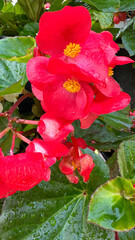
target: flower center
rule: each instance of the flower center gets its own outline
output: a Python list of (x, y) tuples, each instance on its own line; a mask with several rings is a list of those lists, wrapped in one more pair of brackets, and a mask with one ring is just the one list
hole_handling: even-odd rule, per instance
[(108, 69), (108, 76), (112, 76), (114, 74), (113, 69), (114, 68), (110, 67)]
[(70, 43), (69, 43), (64, 50), (64, 55), (69, 56), (72, 58), (76, 57), (76, 55), (77, 57), (80, 52), (81, 50), (80, 44)]
[(74, 92), (79, 92), (81, 88), (81, 86), (78, 81), (69, 79), (66, 81), (65, 82), (63, 85), (64, 88), (69, 92), (76, 93)]

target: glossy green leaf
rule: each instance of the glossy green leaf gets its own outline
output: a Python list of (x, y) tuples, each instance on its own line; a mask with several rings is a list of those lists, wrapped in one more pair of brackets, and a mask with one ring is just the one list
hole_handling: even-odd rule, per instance
[(25, 63), (13, 62), (9, 61), (5, 61), (0, 59), (0, 70), (1, 68), (0, 77), (0, 95), (10, 94), (13, 93), (17, 93), (21, 92), (21, 91), (23, 87), (22, 83), (23, 81), (23, 85), (27, 80), (26, 75), (25, 76), (26, 69), (26, 65)]
[(88, 3), (93, 6), (94, 6), (99, 10), (105, 12), (115, 12), (120, 5), (120, 1), (118, 0), (109, 0), (111, 1), (105, 0), (82, 0), (87, 3)]
[(135, 189), (130, 181), (123, 178), (117, 177), (116, 179), (112, 180), (105, 184), (99, 187), (92, 196), (91, 199), (89, 208), (88, 221), (99, 225), (107, 229), (111, 229), (115, 231), (126, 231), (132, 229), (135, 225), (135, 218), (134, 220), (135, 212), (135, 196), (134, 199), (135, 193)]
[(43, 12), (44, 6), (44, 0), (18, 0), (18, 2), (21, 6), (24, 11), (30, 20), (35, 21), (33, 22), (38, 22), (39, 19)]
[(135, 38), (135, 29), (134, 31), (132, 27), (131, 27), (127, 29), (122, 36), (122, 41), (126, 50), (128, 51), (131, 56), (135, 54), (135, 40), (134, 42)]
[(4, 2), (3, 0), (0, 0), (0, 10), (3, 8)]
[(135, 229), (133, 229), (127, 232), (122, 232), (118, 233), (119, 237), (120, 240), (134, 240), (135, 238)]
[(35, 39), (31, 37), (10, 37), (8, 38), (2, 39), (0, 42), (0, 58), (7, 60), (14, 61), (22, 62), (25, 63), (30, 59), (33, 57), (33, 49), (35, 48), (36, 44)]
[(43, 181), (38, 185), (29, 191), (23, 192), (19, 192), (8, 198), (5, 203), (0, 220), (1, 227), (0, 230), (0, 235), (2, 238), (7, 240), (12, 239), (25, 239), (29, 240), (33, 239), (48, 240), (72, 240), (70, 239), (79, 240), (114, 240), (114, 232), (105, 230), (86, 221), (87, 217), (88, 205), (90, 197), (91, 191), (96, 190), (93, 187), (95, 182), (104, 183), (108, 178), (108, 169), (106, 165), (102, 159), (98, 160), (95, 156), (94, 160), (96, 165), (91, 176), (89, 183), (85, 184), (82, 181), (76, 185), (69, 183), (65, 176), (64, 176), (55, 165), (52, 169), (52, 174), (51, 179), (48, 183)]
[(118, 151), (118, 160), (121, 176), (125, 178), (130, 179), (134, 181), (135, 181), (135, 141), (124, 141), (124, 142), (120, 144), (120, 147)]
[(24, 27), (22, 31), (20, 32), (20, 36), (23, 35), (21, 36), (26, 36), (31, 35), (29, 36), (35, 37), (39, 29), (39, 24), (36, 22), (29, 22), (31, 23), (27, 23)]
[(99, 21), (101, 28), (105, 29), (109, 27), (112, 23), (113, 17), (113, 13), (107, 13), (95, 11), (93, 13), (95, 17), (95, 19)]
[(130, 129), (131, 127), (132, 126), (133, 126), (131, 118), (127, 116), (128, 115), (123, 113), (125, 112), (119, 111), (111, 113), (108, 114), (102, 115), (101, 115), (106, 123), (112, 127), (119, 130)]

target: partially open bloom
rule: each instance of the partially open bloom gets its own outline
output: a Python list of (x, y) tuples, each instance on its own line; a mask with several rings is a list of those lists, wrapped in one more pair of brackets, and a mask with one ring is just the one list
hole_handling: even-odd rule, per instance
[(84, 182), (86, 182), (89, 180), (90, 174), (93, 169), (95, 165), (91, 156), (87, 154), (82, 154), (81, 150), (79, 148), (76, 153), (76, 151), (74, 147), (71, 147), (68, 154), (62, 158), (61, 163), (60, 161), (59, 167), (62, 173), (66, 175), (67, 179), (72, 183), (73, 183), (77, 184), (79, 180), (79, 177), (76, 175), (75, 170), (77, 170), (79, 174), (79, 175), (83, 177)]
[(77, 184), (79, 180), (79, 177), (77, 176), (76, 171), (77, 170), (79, 174), (83, 178), (84, 182), (87, 182), (89, 180), (90, 174), (93, 169), (95, 165), (91, 156), (87, 154), (83, 154), (79, 148), (83, 146), (84, 149), (86, 147), (85, 142), (83, 139), (76, 139), (75, 137), (71, 137), (72, 143), (71, 142), (69, 146), (69, 151), (67, 155), (63, 157), (59, 165), (59, 167), (62, 173), (66, 175), (67, 179), (71, 182)]
[(113, 17), (113, 21), (115, 24), (119, 24), (121, 20), (122, 21), (125, 21), (127, 17), (127, 14), (124, 12), (118, 12), (114, 13)]

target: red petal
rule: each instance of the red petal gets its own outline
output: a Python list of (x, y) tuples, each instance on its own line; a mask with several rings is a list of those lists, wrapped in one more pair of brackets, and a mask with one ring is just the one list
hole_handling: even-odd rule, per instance
[(72, 125), (68, 122), (61, 118), (57, 118), (52, 116), (49, 114), (44, 114), (40, 119), (37, 130), (45, 141), (55, 141), (60, 142), (65, 138), (66, 138), (71, 131), (74, 131), (74, 129)]
[(63, 174), (72, 174), (74, 170), (74, 168), (71, 163), (72, 157), (68, 156), (64, 156), (66, 157), (63, 157), (59, 165), (59, 168)]
[(68, 150), (64, 144), (57, 142), (56, 141), (54, 145), (54, 142), (50, 142), (44, 141), (40, 139), (34, 139), (29, 145), (26, 150), (26, 152), (39, 152), (46, 156), (53, 157), (60, 157), (67, 154), (68, 152)]
[(132, 63), (134, 63), (135, 61), (127, 57), (123, 56), (115, 56), (110, 64), (110, 66), (114, 67), (113, 68), (117, 65), (122, 65)]
[(89, 128), (96, 119), (98, 118), (99, 114), (94, 113), (90, 112), (85, 118), (80, 119), (81, 124), (81, 128), (84, 129)]
[(82, 82), (80, 82), (81, 88), (79, 92), (74, 92), (76, 93), (69, 92), (63, 87), (64, 81), (61, 80), (61, 81), (48, 84), (48, 85), (44, 90), (44, 103), (42, 102), (43, 109), (44, 109), (44, 105), (45, 103), (45, 108), (50, 114), (54, 114), (55, 116), (63, 118), (68, 120), (69, 121), (75, 120), (83, 117), (88, 114), (90, 105), (93, 99), (94, 94), (91, 88), (88, 83)]
[(105, 82), (103, 83), (106, 85), (102, 86), (101, 84), (96, 84), (95, 82), (95, 85), (99, 91), (103, 94), (108, 97), (112, 97), (120, 93), (121, 89), (120, 90), (120, 86), (111, 76), (110, 78), (109, 76), (105, 78)]
[(39, 31), (37, 36), (36, 39), (37, 44), (41, 51), (47, 54), (51, 55), (57, 53), (62, 52), (65, 48), (70, 42), (75, 43), (80, 43), (86, 40), (87, 37), (91, 27), (91, 21), (89, 11), (85, 8), (81, 6), (77, 7), (73, 7), (67, 6), (62, 9), (63, 10), (52, 12), (46, 12), (41, 16), (39, 24)]
[(129, 95), (127, 93), (123, 92), (121, 92), (121, 93), (111, 98), (106, 97), (100, 93), (98, 93), (92, 103), (90, 108), (90, 112), (92, 112), (98, 114), (104, 114), (109, 113), (120, 110), (124, 108), (129, 104), (131, 99)]
[(0, 199), (3, 198), (7, 197), (15, 193), (16, 191), (17, 190), (12, 190), (10, 187), (6, 186), (2, 179), (0, 177)]
[(36, 185), (40, 182), (45, 178), (46, 180), (46, 169), (44, 165), (44, 161), (43, 157), (41, 153), (34, 153), (30, 152), (32, 153), (22, 153), (15, 155), (1, 158), (0, 165), (0, 174), (5, 184), (12, 189), (17, 190), (24, 191), (29, 189)]
[(72, 183), (77, 184), (79, 180), (79, 179), (74, 173), (72, 174), (66, 175), (67, 179)]
[(41, 102), (43, 99), (43, 91), (42, 91), (38, 89), (32, 84), (32, 86), (31, 84), (33, 94), (37, 97), (36, 98), (40, 100)]
[(90, 174), (92, 171), (95, 165), (93, 162), (93, 160), (91, 156), (87, 154), (84, 154), (81, 158), (80, 156), (81, 162), (81, 168), (79, 172), (80, 175), (84, 177), (83, 178), (84, 182), (87, 182), (89, 179)]
[(48, 66), (49, 58), (45, 57), (37, 57), (33, 58), (28, 61), (26, 70), (27, 76), (30, 82), (38, 89), (42, 91), (43, 90), (46, 83), (49, 83), (56, 80), (56, 76), (49, 73), (48, 70)]

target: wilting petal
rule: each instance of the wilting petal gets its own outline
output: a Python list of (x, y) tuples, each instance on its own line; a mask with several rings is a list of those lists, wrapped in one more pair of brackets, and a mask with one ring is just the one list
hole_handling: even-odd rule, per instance
[(75, 173), (67, 175), (66, 174), (67, 179), (72, 183), (77, 184), (79, 180), (79, 179), (75, 174)]

